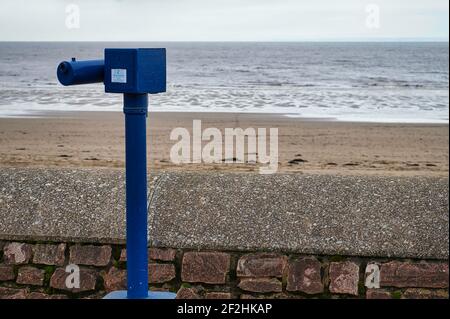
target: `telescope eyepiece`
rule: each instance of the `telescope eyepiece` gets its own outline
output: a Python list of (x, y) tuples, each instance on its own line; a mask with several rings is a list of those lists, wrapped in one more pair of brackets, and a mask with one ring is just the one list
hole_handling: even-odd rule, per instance
[(59, 64), (58, 68), (59, 72), (64, 73), (64, 74), (68, 72), (69, 66), (68, 68), (68, 64), (67, 62), (63, 62)]
[(95, 83), (99, 83), (103, 82), (104, 74), (104, 60), (99, 60), (77, 61), (73, 58), (69, 61), (64, 61), (59, 64), (57, 68), (57, 77), (60, 83), (66, 86), (70, 85), (74, 85)]

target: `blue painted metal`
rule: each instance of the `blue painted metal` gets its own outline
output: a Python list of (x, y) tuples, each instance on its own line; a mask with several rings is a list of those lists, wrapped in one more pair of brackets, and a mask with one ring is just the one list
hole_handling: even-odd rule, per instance
[(147, 172), (146, 149), (146, 118), (148, 106), (148, 94), (124, 94), (125, 131), (126, 149), (126, 210), (127, 244), (128, 298), (133, 299), (147, 298), (148, 292), (148, 264), (147, 241)]
[[(148, 93), (152, 94), (166, 91), (166, 49), (159, 49), (148, 48), (144, 49), (105, 49), (105, 77), (104, 81), (105, 87), (105, 91), (111, 93)], [(122, 77), (115, 79), (113, 73), (118, 71), (127, 77), (125, 82)]]
[(65, 61), (60, 63), (57, 68), (57, 76), (60, 83), (66, 86), (71, 85), (87, 84), (94, 83), (98, 83), (103, 82), (104, 74), (104, 61), (102, 60), (76, 61), (74, 58), (72, 61)]
[(126, 207), (127, 247), (127, 292), (119, 291), (108, 294), (104, 299), (174, 299), (176, 294), (167, 292), (148, 292), (148, 254), (147, 247), (148, 243), (147, 224), (147, 172), (146, 149), (146, 120), (148, 109), (148, 93), (166, 92), (166, 49), (105, 49), (105, 60), (81, 61), (64, 61), (58, 66), (57, 73), (58, 80), (64, 85), (72, 85), (105, 82), (105, 92), (124, 93), (125, 134), (126, 144)]
[[(146, 298), (141, 298), (144, 299), (174, 299), (176, 295), (176, 294), (170, 292), (156, 291), (155, 292), (149, 291), (148, 293), (148, 297)], [(115, 291), (110, 293), (103, 298), (104, 299), (130, 299), (128, 298), (127, 297), (127, 291), (121, 290), (123, 291)]]

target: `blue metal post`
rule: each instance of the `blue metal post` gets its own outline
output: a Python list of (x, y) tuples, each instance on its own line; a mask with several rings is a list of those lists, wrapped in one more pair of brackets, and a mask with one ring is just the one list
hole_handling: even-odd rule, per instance
[(148, 291), (147, 210), (147, 172), (146, 149), (146, 120), (148, 109), (148, 93), (154, 94), (166, 91), (166, 49), (144, 49), (105, 49), (105, 60), (78, 61), (74, 59), (60, 63), (57, 70), (57, 77), (61, 84), (66, 85), (86, 84), (103, 82), (105, 86), (105, 92), (114, 93), (124, 93), (125, 132), (126, 146), (126, 193), (127, 261), (128, 291), (115, 291), (108, 294), (104, 299), (174, 299), (177, 295), (170, 292)]
[(148, 94), (124, 94), (125, 131), (126, 149), (126, 197), (127, 253), (127, 273), (128, 287), (127, 298), (132, 299), (144, 299), (148, 297), (148, 263), (147, 240), (147, 172), (146, 149), (146, 119), (148, 107)]

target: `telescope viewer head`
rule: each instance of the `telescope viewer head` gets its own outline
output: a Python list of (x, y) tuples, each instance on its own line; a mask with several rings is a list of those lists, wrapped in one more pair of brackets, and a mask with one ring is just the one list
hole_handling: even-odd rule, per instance
[(76, 61), (74, 58), (70, 61), (65, 61), (60, 63), (57, 69), (57, 76), (60, 83), (66, 86), (73, 85), (96, 83), (103, 82), (104, 74), (104, 61), (102, 60)]
[(105, 86), (105, 92), (112, 93), (122, 93), (139, 94), (148, 93), (152, 94), (166, 91), (166, 49), (150, 49), (146, 48), (136, 49), (111, 49), (107, 48), (105, 51), (105, 60), (96, 60), (78, 61), (74, 60), (61, 62), (57, 69), (57, 76), (60, 83), (65, 86), (95, 83), (103, 82)]

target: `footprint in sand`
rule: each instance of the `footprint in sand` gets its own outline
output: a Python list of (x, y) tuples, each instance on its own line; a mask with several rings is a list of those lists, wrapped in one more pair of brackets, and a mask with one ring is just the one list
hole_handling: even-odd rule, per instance
[[(301, 158), (297, 158), (293, 159), (287, 162), (290, 164), (300, 164), (308, 162), (308, 161)], [(301, 154), (297, 154), (296, 156), (301, 156)]]
[(351, 162), (352, 163), (348, 163), (342, 164), (345, 166), (359, 166), (360, 164), (359, 163), (355, 163)]
[(413, 167), (417, 167), (420, 165), (416, 163), (406, 163), (407, 166)]

